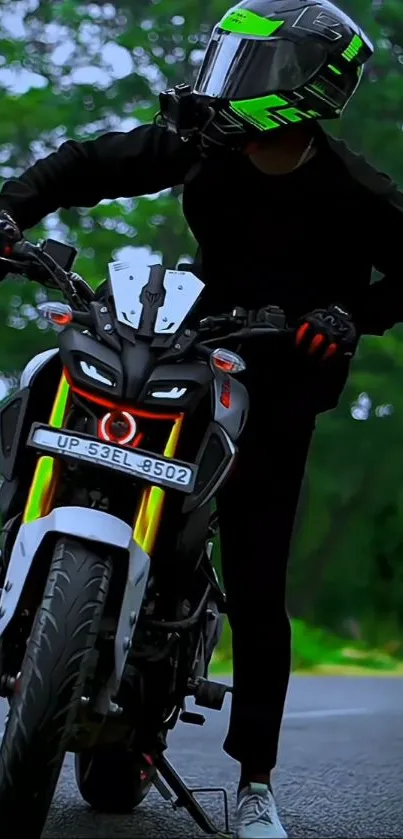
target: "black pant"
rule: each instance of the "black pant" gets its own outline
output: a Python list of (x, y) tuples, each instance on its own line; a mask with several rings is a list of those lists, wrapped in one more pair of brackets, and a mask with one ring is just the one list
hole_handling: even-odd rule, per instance
[(233, 473), (218, 499), (223, 575), (228, 601), (228, 615), (233, 637), (233, 692), (230, 725), (224, 748), (229, 755), (256, 773), (268, 773), (275, 766), (279, 734), (290, 671), (290, 625), (285, 603), (287, 562), (294, 520), (309, 447), (315, 423), (316, 412), (301, 383), (288, 381), (279, 375), (271, 382), (245, 376), (250, 395), (250, 412), (248, 424), (239, 442), (238, 460)]

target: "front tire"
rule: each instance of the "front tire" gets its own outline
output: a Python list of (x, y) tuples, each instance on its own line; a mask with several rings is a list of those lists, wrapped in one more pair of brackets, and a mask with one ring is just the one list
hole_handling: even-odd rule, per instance
[(11, 703), (9, 716), (0, 749), (0, 821), (5, 834), (28, 828), (31, 839), (41, 836), (61, 769), (71, 726), (76, 716), (85, 687), (89, 660), (97, 637), (111, 574), (111, 561), (101, 559), (88, 547), (73, 539), (63, 538), (56, 545), (41, 605), (35, 619), (22, 666), (19, 688)]

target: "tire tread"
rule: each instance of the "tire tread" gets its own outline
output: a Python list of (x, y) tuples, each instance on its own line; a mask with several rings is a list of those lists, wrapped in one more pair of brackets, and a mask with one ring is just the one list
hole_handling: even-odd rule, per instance
[(85, 544), (63, 537), (56, 544), (42, 602), (35, 619), (22, 667), (22, 674), (18, 692), (12, 702), (8, 721), (0, 749), (0, 812), (3, 827), (15, 830), (16, 826), (29, 827), (31, 837), (40, 836), (57, 782), (63, 760), (70, 727), (76, 715), (85, 683), (89, 658), (94, 648), (111, 575), (111, 561), (101, 559)]

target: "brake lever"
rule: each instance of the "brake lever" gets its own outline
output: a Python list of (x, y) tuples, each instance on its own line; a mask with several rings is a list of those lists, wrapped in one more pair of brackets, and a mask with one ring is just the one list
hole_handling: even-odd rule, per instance
[[(265, 327), (260, 326), (254, 327), (246, 327), (240, 330), (222, 335), (221, 337), (223, 341), (234, 338), (241, 341), (257, 337), (266, 337), (270, 334), (279, 336), (293, 332), (293, 330), (289, 328), (282, 328), (272, 325), (268, 325)], [(213, 337), (203, 342), (204, 346), (217, 341), (217, 337)]]

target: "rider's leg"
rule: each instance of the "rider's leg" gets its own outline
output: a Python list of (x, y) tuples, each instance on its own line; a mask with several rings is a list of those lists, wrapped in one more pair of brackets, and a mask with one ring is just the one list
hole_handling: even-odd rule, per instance
[[(233, 639), (234, 688), (229, 730), (224, 746), (225, 751), (241, 764), (240, 790), (250, 783), (270, 785), (270, 774), (276, 763), (279, 734), (290, 671), (290, 626), (285, 604), (286, 572), (291, 535), (308, 452), (315, 421), (315, 413), (280, 382), (270, 390), (257, 383), (249, 385), (251, 401), (249, 422), (240, 442), (236, 468), (218, 500), (223, 572)], [(262, 833), (268, 836), (283, 836), (281, 825), (276, 832)]]

